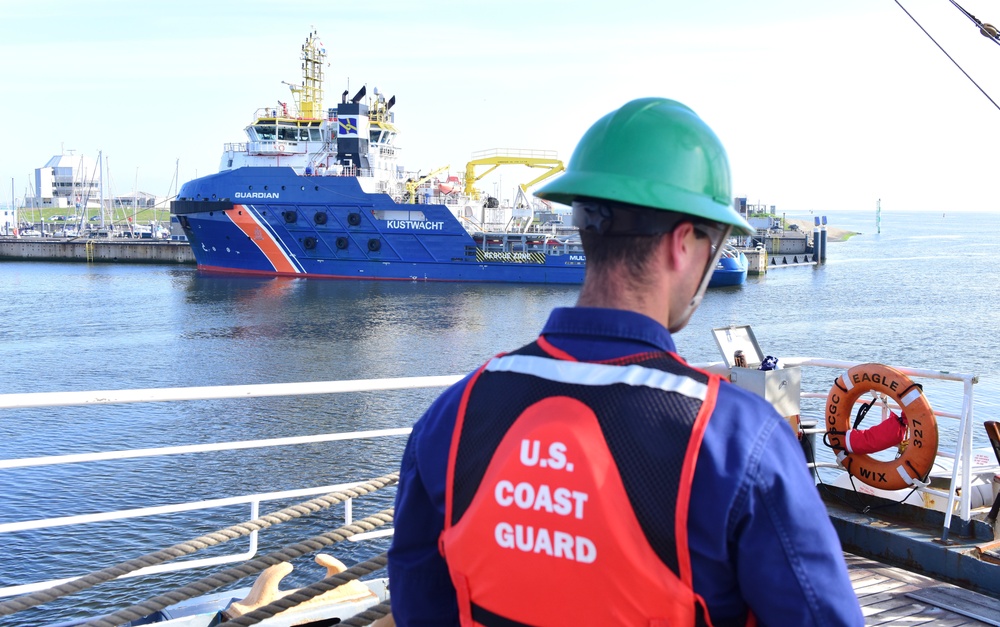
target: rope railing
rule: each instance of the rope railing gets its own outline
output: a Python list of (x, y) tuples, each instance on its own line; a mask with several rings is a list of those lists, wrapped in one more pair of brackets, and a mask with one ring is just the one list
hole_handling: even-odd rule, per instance
[(196, 598), (249, 576), (255, 575), (272, 566), (289, 561), (303, 555), (340, 542), (360, 533), (367, 532), (393, 521), (393, 510), (389, 509), (327, 533), (318, 535), (210, 576), (108, 615), (84, 623), (82, 627), (113, 627), (142, 618), (168, 607), (189, 599)]
[[(398, 473), (391, 473), (345, 490), (335, 492), (297, 504), (247, 522), (237, 524), (101, 570), (51, 588), (16, 597), (0, 603), (0, 618), (85, 590), (143, 568), (157, 565), (270, 527), (274, 525), (311, 515), (345, 501), (365, 495), (398, 482)], [(228, 570), (218, 576), (230, 577), (224, 573), (244, 573), (216, 585), (200, 590), (196, 596), (241, 578), (254, 574), (270, 566), (335, 543), (359, 533), (371, 530), (392, 521), (391, 509), (386, 511), (331, 532), (313, 538), (285, 549), (291, 557), (283, 558), (281, 551), (251, 561)], [(176, 598), (162, 595), (155, 599), (175, 598), (161, 607), (146, 610), (141, 614), (131, 615), (120, 622), (137, 619), (190, 597)], [(199, 582), (192, 586), (202, 587)]]
[(387, 601), (371, 607), (360, 613), (352, 617), (341, 622), (340, 625), (351, 627), (361, 627), (372, 624), (373, 622), (390, 614), (391, 612), (391, 601)]

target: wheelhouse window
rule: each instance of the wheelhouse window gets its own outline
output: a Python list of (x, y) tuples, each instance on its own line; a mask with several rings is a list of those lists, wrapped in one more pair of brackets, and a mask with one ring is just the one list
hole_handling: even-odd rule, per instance
[(276, 129), (274, 125), (258, 124), (253, 127), (259, 141), (267, 141), (274, 140), (276, 135)]

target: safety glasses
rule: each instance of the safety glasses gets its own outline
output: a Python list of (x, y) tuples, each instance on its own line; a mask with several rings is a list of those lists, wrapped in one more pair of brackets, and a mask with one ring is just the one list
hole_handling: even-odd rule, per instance
[(681, 315), (675, 320), (671, 320), (670, 331), (676, 332), (682, 329), (686, 325), (690, 318), (701, 302), (713, 272), (722, 254), (727, 239), (732, 230), (732, 226), (716, 223), (694, 222), (693, 226), (696, 236), (709, 239), (711, 246), (711, 251), (708, 262), (705, 268), (697, 290)]

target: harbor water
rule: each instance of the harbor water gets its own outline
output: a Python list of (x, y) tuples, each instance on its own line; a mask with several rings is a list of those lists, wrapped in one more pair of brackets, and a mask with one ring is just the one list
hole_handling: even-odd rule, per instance
[[(578, 288), (562, 286), (275, 279), (206, 275), (188, 266), (23, 262), (0, 262), (0, 389), (1, 393), (222, 385), (463, 374), (493, 354), (532, 341), (552, 307), (573, 305)], [(829, 227), (860, 233), (844, 242), (829, 242), (827, 264), (772, 269), (738, 287), (710, 290), (688, 327), (675, 336), (679, 352), (692, 363), (721, 361), (712, 328), (750, 324), (765, 355), (819, 357), (978, 374), (974, 410), (977, 423), (1000, 419), (1000, 326), (995, 304), (1000, 274), (994, 239), (1000, 228), (999, 214), (883, 212), (879, 234), (873, 211), (827, 213)], [(411, 426), (440, 390), (415, 390), (407, 392), (6, 411), (0, 418), (0, 459)], [(281, 449), (220, 453), (192, 465), (185, 457), (0, 471), (1, 523), (189, 500), (312, 486), (378, 476), (397, 469), (405, 436), (372, 444), (325, 444), (289, 453)], [(72, 574), (25, 565), (25, 557), (52, 554), (60, 566), (80, 575), (249, 518), (229, 510), (193, 522), (186, 517), (164, 522), (105, 523), (82, 535), (61, 529), (0, 535), (0, 585), (12, 585)], [(163, 586), (193, 578), (176, 574), (116, 584), (0, 621), (5, 625), (35, 625), (91, 615), (161, 593)], [(959, 412), (961, 387), (928, 385), (936, 409)], [(350, 565), (385, 549), (364, 543), (331, 551)], [(391, 489), (354, 512), (359, 518), (392, 505)], [(835, 372), (803, 379), (803, 390), (828, 391)], [(263, 551), (297, 539), (293, 525), (262, 544)], [(317, 580), (321, 571), (297, 566), (291, 585)], [(327, 513), (330, 530), (341, 524), (342, 511)], [(987, 446), (984, 430), (976, 426), (976, 445)], [(787, 214), (788, 218), (813, 220), (812, 214)]]

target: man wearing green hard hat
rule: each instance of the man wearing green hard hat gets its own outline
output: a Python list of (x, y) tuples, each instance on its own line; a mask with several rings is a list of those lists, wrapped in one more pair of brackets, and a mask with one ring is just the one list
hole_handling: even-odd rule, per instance
[(389, 565), (394, 620), (401, 625), (474, 625), (497, 626), (597, 624), (632, 625), (864, 625), (839, 544), (792, 431), (769, 403), (715, 375), (691, 367), (677, 354), (672, 334), (682, 329), (699, 304), (727, 236), (752, 229), (732, 207), (729, 161), (718, 137), (691, 109), (671, 99), (637, 99), (602, 117), (583, 135), (563, 175), (539, 191), (536, 196), (571, 206), (587, 258), (586, 276), (576, 306), (553, 310), (537, 341), (492, 359), (441, 395), (415, 425), (402, 460)]

